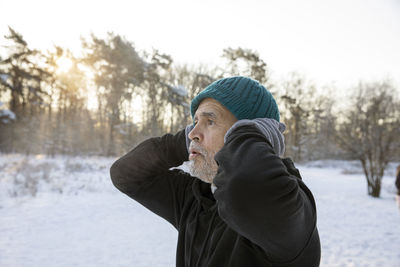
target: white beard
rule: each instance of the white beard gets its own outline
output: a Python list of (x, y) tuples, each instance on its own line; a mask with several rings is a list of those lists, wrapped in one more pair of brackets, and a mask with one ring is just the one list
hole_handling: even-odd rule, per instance
[[(194, 164), (194, 160), (190, 160), (192, 161), (187, 161), (182, 165), (179, 168), (193, 176), (207, 183), (211, 183), (211, 190), (213, 194), (217, 188), (212, 182), (217, 172), (216, 170), (215, 173), (204, 174), (202, 170), (197, 169)], [(215, 165), (217, 165), (216, 162)], [(211, 176), (211, 180), (210, 178)]]
[(198, 178), (203, 181), (207, 183), (212, 183), (213, 180), (216, 174), (217, 174), (218, 166), (214, 159), (213, 154), (212, 156), (208, 155), (203, 156), (202, 154), (202, 156), (198, 156), (198, 158), (194, 160), (189, 161), (189, 173), (193, 176)]

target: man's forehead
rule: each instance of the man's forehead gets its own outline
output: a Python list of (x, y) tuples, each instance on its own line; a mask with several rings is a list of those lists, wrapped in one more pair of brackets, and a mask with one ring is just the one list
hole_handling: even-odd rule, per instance
[(229, 112), (225, 107), (216, 100), (211, 98), (205, 98), (200, 104), (198, 108), (195, 113), (195, 117), (198, 116), (217, 117), (222, 116), (225, 112)]
[(202, 117), (206, 117), (216, 119), (218, 116), (213, 112), (200, 112), (195, 114), (195, 118), (199, 117), (198, 116)]

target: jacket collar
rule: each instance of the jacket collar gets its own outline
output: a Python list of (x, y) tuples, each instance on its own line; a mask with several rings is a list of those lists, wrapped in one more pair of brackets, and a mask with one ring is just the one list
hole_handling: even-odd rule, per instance
[(204, 209), (207, 209), (216, 204), (215, 198), (214, 197), (211, 191), (211, 184), (207, 183), (204, 182), (199, 179), (194, 177), (195, 181), (193, 182), (192, 189), (194, 195), (198, 202), (201, 203)]

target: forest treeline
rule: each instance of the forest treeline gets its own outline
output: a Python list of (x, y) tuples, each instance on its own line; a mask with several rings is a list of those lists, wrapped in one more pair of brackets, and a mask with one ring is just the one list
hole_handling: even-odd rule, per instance
[(374, 194), (373, 189), (380, 186), (379, 177), (383, 176), (384, 169), (390, 160), (400, 160), (400, 115), (399, 90), (390, 81), (360, 82), (352, 88), (347, 88), (352, 92), (346, 103), (338, 103), (334, 87), (317, 88), (310, 80), (298, 73), (292, 73), (280, 81), (273, 81), (266, 61), (254, 50), (245, 48), (227, 48), (220, 52), (225, 63), (219, 66), (175, 64), (172, 57), (157, 50), (143, 51), (136, 49), (133, 43), (120, 35), (110, 33), (103, 39), (93, 35), (82, 39), (82, 53), (78, 56), (60, 46), (56, 46), (50, 51), (39, 51), (30, 47), (21, 34), (10, 27), (5, 39), (8, 45), (1, 47), (0, 71), (0, 152), (5, 153), (45, 154), (53, 156), (57, 154), (118, 156), (128, 151), (145, 138), (179, 130), (191, 123), (190, 110), (190, 100), (200, 91), (216, 79), (234, 75), (245, 75), (258, 80), (272, 92), (280, 108), (282, 121), (288, 126), (285, 133), (286, 155), (297, 161), (334, 158), (358, 159), (363, 164), (368, 183), (369, 194)]

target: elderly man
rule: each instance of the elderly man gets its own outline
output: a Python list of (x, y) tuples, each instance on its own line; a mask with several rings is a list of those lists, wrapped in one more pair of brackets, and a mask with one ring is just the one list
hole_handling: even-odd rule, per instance
[[(291, 160), (281, 158), (284, 151), (283, 132), (285, 127), (279, 120), (279, 112), (275, 100), (269, 91), (258, 82), (247, 77), (240, 76), (221, 79), (211, 84), (192, 100), (191, 111), (194, 124), (180, 131), (174, 135), (170, 134), (146, 140), (114, 163), (111, 169), (111, 177), (114, 184), (118, 189), (171, 223), (179, 232), (177, 248), (176, 266), (205, 266), (212, 267), (235, 266), (246, 267), (269, 266), (303, 266), (308, 267), (319, 266), (320, 258), (320, 243), (316, 223), (316, 206), (312, 194), (303, 182), (298, 171)], [(171, 168), (180, 165), (189, 159), (191, 175), (180, 170)]]

